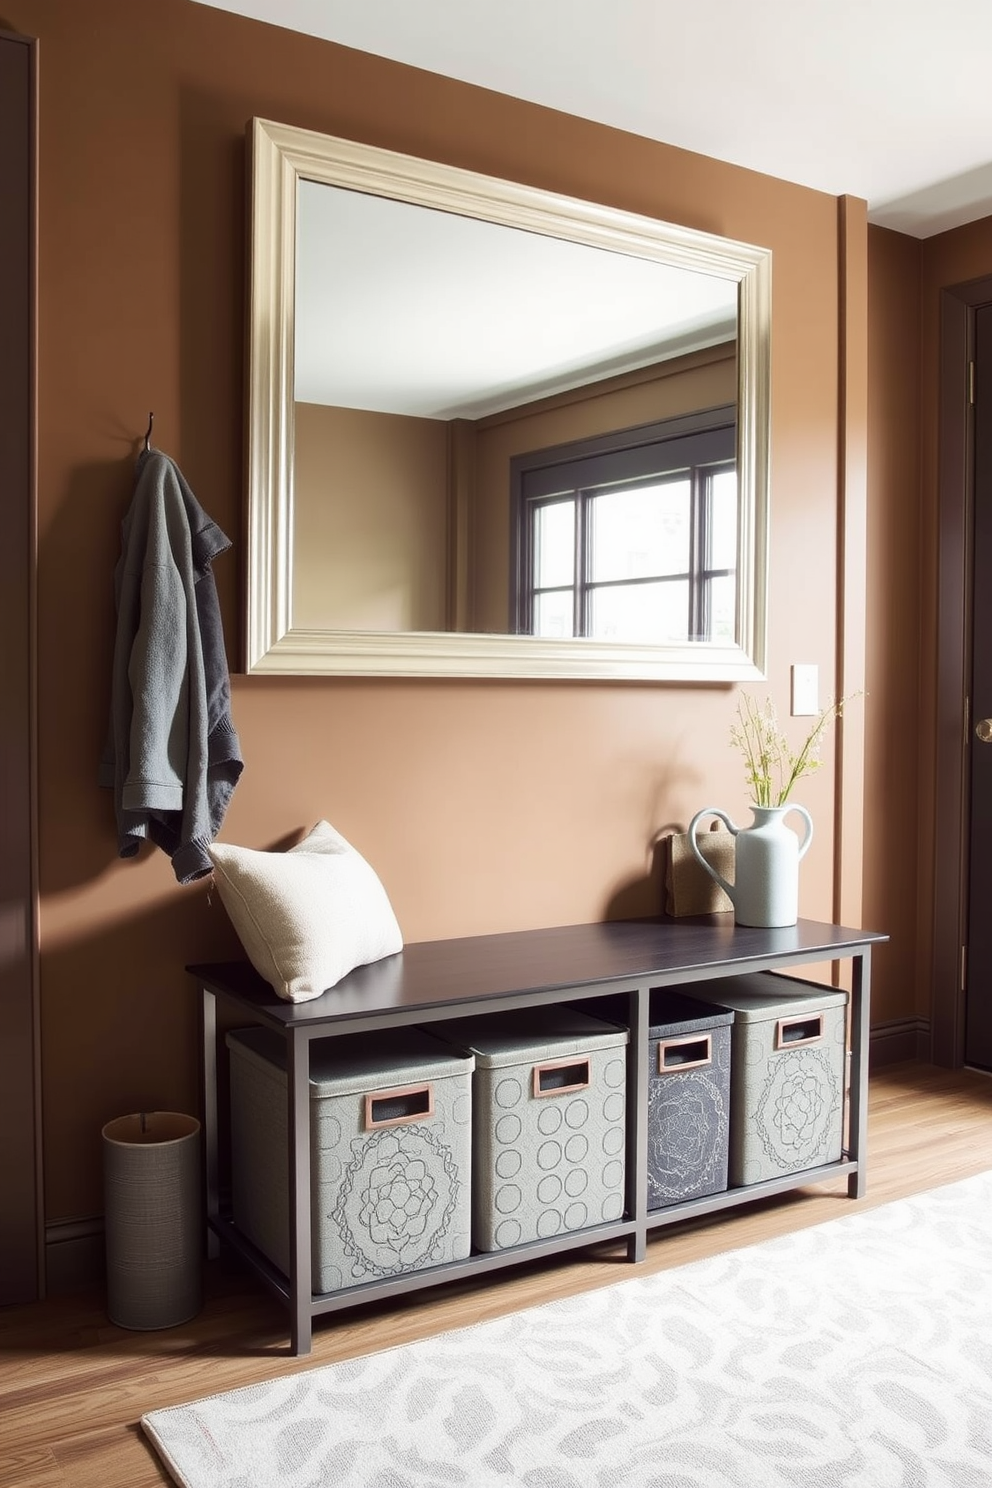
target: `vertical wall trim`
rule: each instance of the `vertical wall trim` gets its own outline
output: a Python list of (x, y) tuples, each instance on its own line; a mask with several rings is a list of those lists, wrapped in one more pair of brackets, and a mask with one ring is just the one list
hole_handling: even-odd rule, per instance
[[(837, 697), (864, 692), (866, 673), (868, 333), (868, 242), (867, 203), (859, 198), (845, 196), (838, 199), (838, 377), (838, 580)], [(838, 724), (835, 812), (834, 920), (860, 929), (863, 911), (863, 848), (865, 780), (866, 698), (849, 708)]]
[(0, 344), (0, 559), (0, 623), (4, 640), (0, 669), (5, 721), (0, 741), (0, 820), (3, 824), (4, 850), (0, 858), (0, 956), (4, 972), (0, 988), (0, 1169), (4, 1177), (0, 1208), (0, 1305), (34, 1300), (43, 1292), (43, 1256), (38, 986), (38, 912), (36, 752), (36, 495), (37, 199), (38, 73), (36, 40), (0, 30), (0, 294), (3, 300), (4, 335)]

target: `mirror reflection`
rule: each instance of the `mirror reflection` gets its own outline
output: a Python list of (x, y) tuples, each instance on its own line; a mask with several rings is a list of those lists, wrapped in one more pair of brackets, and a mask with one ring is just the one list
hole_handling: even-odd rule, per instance
[(731, 680), (762, 675), (765, 640), (770, 255), (768, 251), (598, 205), (263, 120), (252, 121), (249, 308), (247, 670), (297, 673)]
[[(658, 644), (716, 639), (733, 643), (736, 599), (736, 281), (313, 181), (300, 181), (297, 202), (294, 395), (295, 423), (294, 623), (304, 627), (366, 631), (459, 631)], [(710, 449), (686, 449), (684, 416), (712, 409)]]

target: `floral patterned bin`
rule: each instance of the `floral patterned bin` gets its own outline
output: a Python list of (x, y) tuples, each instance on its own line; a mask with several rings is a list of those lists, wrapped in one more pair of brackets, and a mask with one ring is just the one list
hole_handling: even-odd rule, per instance
[[(404, 1028), (313, 1041), (310, 1058), (312, 1236), (313, 1291), (326, 1292), (467, 1257), (470, 1251), (471, 1079), (474, 1061), (422, 1031)], [(284, 1040), (269, 1029), (248, 1027), (225, 1035), (230, 1054), (232, 1218), (237, 1228), (284, 1273), (289, 1273), (287, 1089)]]
[(731, 1028), (735, 1015), (732, 1010), (698, 1001), (673, 990), (658, 988), (651, 992), (649, 1018), (648, 1110), (648, 1211), (726, 1190), (727, 1184), (730, 1116)]
[(841, 1158), (845, 1075), (847, 993), (773, 973), (757, 973), (720, 979), (699, 989), (686, 987), (681, 990), (734, 1011), (731, 1057), (731, 1102), (729, 1178), (730, 1187), (752, 1184), (837, 1161)]

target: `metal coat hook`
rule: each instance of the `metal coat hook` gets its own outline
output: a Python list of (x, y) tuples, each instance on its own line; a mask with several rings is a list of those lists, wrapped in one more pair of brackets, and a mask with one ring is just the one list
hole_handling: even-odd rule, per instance
[(144, 438), (144, 450), (147, 451), (150, 449), (150, 442), (154, 420), (154, 412), (150, 412), (148, 426)]

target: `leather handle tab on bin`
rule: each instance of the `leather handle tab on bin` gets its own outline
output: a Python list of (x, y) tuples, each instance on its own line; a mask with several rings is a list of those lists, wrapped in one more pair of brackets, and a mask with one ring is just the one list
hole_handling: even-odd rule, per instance
[(365, 1130), (379, 1129), (421, 1121), (434, 1116), (434, 1085), (429, 1082), (424, 1084), (365, 1093), (364, 1100)]
[(823, 1012), (814, 1014), (777, 1020), (774, 1049), (781, 1050), (801, 1045), (807, 1045), (822, 1039), (823, 1035)]
[(567, 1094), (590, 1087), (591, 1079), (591, 1066), (589, 1057), (576, 1060), (574, 1057), (569, 1059), (550, 1061), (533, 1067), (533, 1094), (535, 1098)]
[(694, 1068), (701, 1068), (712, 1064), (712, 1036), (708, 1033), (703, 1035), (691, 1035), (658, 1040), (658, 1074), (664, 1074)]

